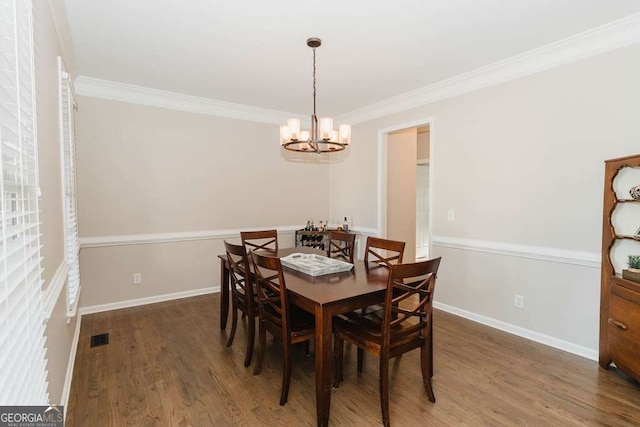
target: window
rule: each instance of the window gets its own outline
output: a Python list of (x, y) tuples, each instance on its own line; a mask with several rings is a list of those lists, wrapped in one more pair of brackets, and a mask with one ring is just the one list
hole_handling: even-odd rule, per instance
[(32, 0), (0, 0), (0, 169), (2, 177), (0, 184), (2, 210), (0, 221), (0, 381), (0, 404), (7, 405), (48, 404), (46, 362), (45, 358), (41, 296), (41, 269), (38, 204), (38, 176), (32, 29)]
[(63, 202), (66, 258), (69, 266), (67, 301), (68, 315), (75, 316), (80, 289), (79, 262), (78, 222), (77, 207), (76, 172), (76, 151), (75, 118), (76, 107), (72, 83), (69, 74), (65, 71), (62, 59), (58, 57), (60, 77), (60, 105), (61, 149), (63, 181)]

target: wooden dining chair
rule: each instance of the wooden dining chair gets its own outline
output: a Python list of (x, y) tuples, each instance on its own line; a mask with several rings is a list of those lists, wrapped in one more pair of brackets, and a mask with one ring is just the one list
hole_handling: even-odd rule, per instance
[(359, 356), (363, 349), (380, 357), (379, 381), (382, 416), (384, 425), (389, 427), (389, 360), (409, 351), (420, 348), (421, 369), (423, 383), (429, 401), (436, 402), (431, 382), (433, 374), (433, 347), (432, 306), (437, 273), (441, 258), (415, 263), (391, 265), (388, 280), (382, 317), (378, 313), (371, 313), (362, 317), (346, 318), (334, 317), (334, 353), (336, 364), (334, 385), (337, 389), (343, 380), (343, 352), (344, 340), (358, 347)]
[(253, 374), (258, 375), (261, 371), (266, 345), (266, 332), (270, 333), (282, 343), (283, 353), (283, 377), (280, 401), (281, 406), (287, 402), (292, 368), (292, 346), (297, 343), (305, 342), (308, 355), (308, 345), (315, 335), (315, 316), (293, 305), (289, 305), (285, 281), (280, 260), (279, 258), (254, 252), (252, 252), (252, 260), (254, 267), (258, 306), (259, 320), (259, 340), (258, 357)]
[(405, 246), (405, 242), (397, 241), (374, 237), (368, 237), (366, 243), (364, 260), (366, 265), (367, 263), (372, 262), (382, 266), (389, 267), (393, 264), (398, 264), (402, 262)]
[(329, 236), (327, 252), (327, 257), (341, 258), (350, 263), (353, 263), (356, 235), (352, 233), (347, 233), (339, 231), (330, 231)]
[[(392, 265), (402, 263), (405, 246), (405, 242), (373, 237), (368, 237), (366, 243), (364, 261), (367, 268), (371, 267), (371, 263), (376, 266), (388, 268)], [(383, 307), (379, 304), (362, 308), (359, 312), (349, 313), (345, 314), (350, 317), (356, 314), (363, 315), (371, 312), (380, 311)], [(362, 358), (359, 358), (359, 368), (361, 371), (362, 365)]]
[(252, 275), (250, 271), (249, 258), (244, 246), (232, 244), (224, 241), (230, 276), (232, 311), (232, 327), (227, 343), (227, 347), (231, 346), (234, 340), (238, 321), (238, 310), (248, 319), (247, 345), (244, 363), (245, 368), (249, 366), (251, 362), (255, 338), (255, 319), (258, 315), (256, 296), (252, 282)]
[(254, 250), (267, 250), (273, 252), (277, 252), (278, 248), (278, 241), (277, 230), (262, 230), (260, 231), (244, 231), (240, 233), (241, 237), (242, 243), (248, 253)]

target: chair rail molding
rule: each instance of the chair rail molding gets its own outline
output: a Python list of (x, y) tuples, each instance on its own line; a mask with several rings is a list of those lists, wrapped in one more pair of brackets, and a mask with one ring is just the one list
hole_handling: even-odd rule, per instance
[[(92, 248), (114, 246), (134, 245), (205, 240), (213, 240), (239, 237), (241, 231), (255, 231), (267, 229), (276, 229), (279, 234), (293, 234), (297, 230), (304, 228), (302, 225), (289, 225), (285, 226), (273, 226), (257, 227), (238, 229), (230, 229), (195, 231), (123, 235), (98, 236), (82, 237), (79, 239), (81, 248)], [(378, 235), (377, 229), (358, 227), (353, 230), (366, 235)]]
[(475, 70), (437, 82), (337, 116), (335, 121), (356, 124), (360, 123), (460, 95), (581, 60), (640, 42), (640, 12), (583, 32)]
[(594, 252), (578, 251), (536, 246), (468, 239), (433, 235), (432, 240), (433, 246), (496, 254), (538, 260), (583, 266), (595, 268), (600, 268), (601, 262), (601, 257), (600, 253)]

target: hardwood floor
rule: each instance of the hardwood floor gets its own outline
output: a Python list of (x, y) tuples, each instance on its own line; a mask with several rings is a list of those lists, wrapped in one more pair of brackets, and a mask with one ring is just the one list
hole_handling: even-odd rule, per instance
[[(166, 426), (251, 426), (264, 425), (311, 426), (315, 424), (314, 357), (304, 355), (303, 348), (296, 348), (288, 403), (283, 408), (278, 404), (282, 374), (280, 346), (269, 339), (261, 375), (253, 377), (251, 368), (243, 368), (246, 319), (240, 322), (233, 346), (226, 349), (227, 332), (219, 330), (219, 294), (215, 294), (114, 311), (83, 316), (67, 416), (67, 426), (151, 425)], [(390, 420), (394, 426), (499, 425), (589, 425), (640, 426), (640, 385), (624, 378), (614, 370), (604, 371), (595, 362), (542, 345), (442, 312), (435, 312), (435, 372), (433, 383), (437, 403), (429, 403), (421, 383), (419, 354), (416, 350), (392, 362), (390, 373)], [(345, 348), (344, 383), (331, 395), (331, 425), (381, 425), (378, 385), (378, 359), (366, 354), (363, 375), (356, 375), (356, 350), (348, 344)], [(106, 332), (110, 334), (108, 345), (90, 348), (90, 336)]]

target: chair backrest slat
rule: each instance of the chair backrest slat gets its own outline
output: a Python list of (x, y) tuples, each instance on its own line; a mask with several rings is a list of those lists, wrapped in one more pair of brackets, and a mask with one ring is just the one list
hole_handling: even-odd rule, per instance
[(251, 255), (254, 268), (257, 297), (259, 314), (261, 321), (270, 323), (282, 332), (284, 343), (287, 340), (289, 323), (288, 316), (288, 302), (285, 282), (280, 259), (274, 256), (269, 256), (269, 253), (265, 251), (257, 252), (253, 251)]
[(352, 233), (347, 233), (339, 231), (329, 231), (329, 242), (327, 250), (327, 257), (342, 258), (346, 261), (352, 263), (354, 258), (355, 241), (356, 235)]
[(398, 264), (391, 265), (389, 275), (385, 300), (383, 322), (383, 334), (387, 347), (391, 341), (413, 338), (425, 337), (427, 328), (431, 320), (434, 290), (441, 257), (430, 260), (416, 263)]
[(274, 252), (277, 252), (278, 248), (278, 241), (277, 230), (263, 230), (259, 231), (243, 231), (240, 233), (243, 246), (248, 253), (254, 250), (266, 250)]
[(402, 262), (405, 246), (405, 242), (396, 241), (368, 236), (365, 251), (365, 263), (373, 262), (385, 267), (389, 267), (394, 264), (401, 264)]
[(238, 302), (243, 304), (253, 313), (253, 288), (251, 278), (248, 256), (245, 250), (245, 246), (237, 245), (224, 241), (225, 249), (230, 273), (232, 297)]

